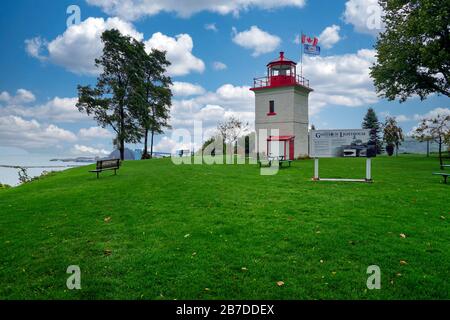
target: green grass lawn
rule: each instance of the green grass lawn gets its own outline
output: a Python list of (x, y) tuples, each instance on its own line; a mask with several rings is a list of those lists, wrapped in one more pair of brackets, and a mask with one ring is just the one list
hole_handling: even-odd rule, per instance
[[(126, 162), (116, 176), (104, 172), (99, 180), (87, 171), (90, 167), (72, 169), (17, 188), (0, 191), (0, 299), (318, 299), (450, 299), (450, 185), (441, 184), (441, 178), (430, 174), (439, 170), (437, 159), (414, 156), (402, 156), (398, 158), (379, 157), (373, 160), (374, 184), (312, 182), (313, 160), (295, 161), (291, 168), (281, 170), (276, 176), (261, 176), (256, 165), (173, 165), (170, 159)], [(321, 159), (321, 176), (362, 178), (365, 172), (364, 159)], [(80, 265), (82, 290), (67, 290), (66, 284), (68, 265)], [(381, 268), (381, 290), (367, 290), (367, 267), (374, 264)]]

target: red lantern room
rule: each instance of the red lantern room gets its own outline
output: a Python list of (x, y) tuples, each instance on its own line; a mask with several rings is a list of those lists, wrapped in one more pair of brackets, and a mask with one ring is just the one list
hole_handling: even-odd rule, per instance
[(275, 60), (270, 62), (267, 66), (267, 77), (257, 78), (254, 79), (254, 86), (252, 90), (264, 89), (269, 88), (284, 86), (300, 85), (302, 86), (309, 87), (309, 81), (305, 79), (296, 73), (296, 69), (297, 63), (285, 58), (284, 52), (280, 52), (279, 58)]

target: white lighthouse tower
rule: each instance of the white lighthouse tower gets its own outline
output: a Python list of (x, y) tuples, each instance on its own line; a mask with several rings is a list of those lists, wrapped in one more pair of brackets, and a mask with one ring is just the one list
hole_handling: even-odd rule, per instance
[[(258, 139), (262, 136), (260, 130), (266, 130), (267, 134), (267, 143), (258, 142), (258, 152), (267, 156), (280, 157), (291, 160), (301, 156), (307, 156), (309, 152), (308, 147), (309, 142), (308, 135), (309, 116), (308, 109), (308, 103), (309, 93), (313, 91), (309, 86), (309, 82), (296, 73), (296, 63), (284, 57), (284, 52), (280, 52), (279, 58), (271, 62), (267, 65), (267, 76), (262, 78), (255, 78), (252, 90), (255, 94), (255, 128)], [(271, 135), (271, 130), (278, 129), (279, 135)], [(274, 147), (274, 144), (278, 144), (278, 148)]]

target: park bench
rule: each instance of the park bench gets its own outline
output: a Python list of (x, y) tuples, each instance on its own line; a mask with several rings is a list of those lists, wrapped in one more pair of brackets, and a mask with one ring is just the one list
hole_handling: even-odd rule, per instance
[(450, 168), (450, 165), (443, 165), (442, 164), (441, 169), (444, 170), (444, 168)]
[(444, 183), (447, 184), (447, 179), (450, 175), (449, 173), (433, 173), (433, 175), (439, 175), (443, 177), (444, 179)]
[(94, 170), (88, 171), (97, 174), (97, 180), (99, 177), (99, 173), (105, 171), (110, 170), (114, 170), (114, 173), (116, 176), (117, 172), (117, 171), (120, 167), (120, 160), (118, 159), (114, 159), (110, 160), (101, 160), (97, 161), (96, 165), (96, 169)]

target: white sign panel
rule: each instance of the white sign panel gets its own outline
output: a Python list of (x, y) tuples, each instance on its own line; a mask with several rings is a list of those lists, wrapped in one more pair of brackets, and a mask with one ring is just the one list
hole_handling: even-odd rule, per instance
[(314, 130), (310, 131), (310, 156), (319, 158), (322, 157), (366, 157), (367, 155), (368, 143), (370, 139), (370, 130), (362, 129), (339, 129), (335, 130)]

